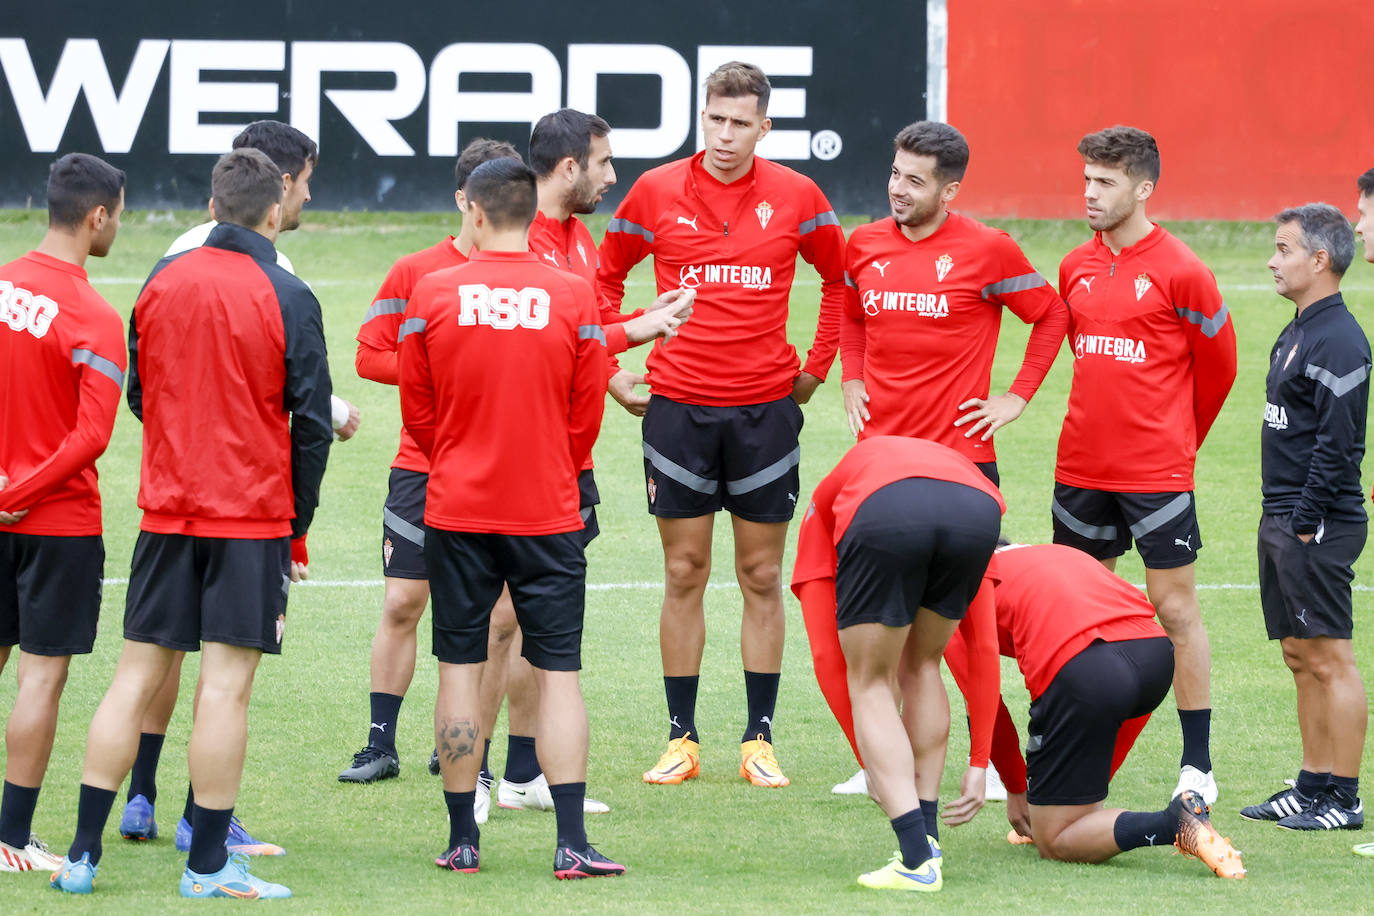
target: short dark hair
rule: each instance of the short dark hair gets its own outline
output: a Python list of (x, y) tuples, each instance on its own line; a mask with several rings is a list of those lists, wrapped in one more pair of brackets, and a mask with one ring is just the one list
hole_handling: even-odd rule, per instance
[(1138, 128), (1118, 125), (1085, 135), (1076, 148), (1087, 163), (1123, 168), (1128, 177), (1136, 181), (1148, 180), (1157, 183), (1160, 175), (1160, 156), (1156, 141), (1149, 133)]
[(454, 173), (456, 190), (463, 190), (473, 170), (483, 163), (498, 158), (509, 158), (519, 162), (524, 161), (513, 145), (507, 142), (485, 138), (476, 138), (468, 143), (461, 152), (457, 160)]
[(232, 150), (249, 148), (264, 152), (277, 167), (279, 174), (289, 174), (294, 182), (307, 163), (314, 165), (318, 163), (318, 146), (311, 138), (293, 126), (277, 120), (259, 120), (246, 126), (232, 141)]
[(936, 158), (935, 177), (943, 184), (963, 180), (970, 154), (966, 139), (957, 129), (946, 123), (929, 121), (918, 121), (904, 127), (894, 138), (894, 149), (917, 155), (927, 155)]
[(1298, 207), (1286, 209), (1277, 214), (1274, 219), (1277, 226), (1295, 222), (1299, 224), (1302, 245), (1309, 256), (1314, 255), (1320, 250), (1328, 251), (1332, 272), (1338, 277), (1343, 276), (1354, 257), (1354, 233), (1348, 218), (1337, 208), (1327, 203), (1309, 203)]
[(591, 139), (608, 136), (610, 125), (601, 117), (569, 108), (565, 108), (544, 116), (537, 122), (531, 134), (529, 146), (529, 164), (539, 179), (548, 176), (564, 158), (572, 157), (582, 169), (588, 167)]
[(211, 184), (214, 215), (217, 221), (253, 228), (261, 224), (273, 204), (281, 203), (283, 191), (280, 167), (264, 153), (254, 148), (235, 149), (222, 156), (214, 166)]
[(758, 97), (758, 112), (766, 114), (771, 92), (771, 85), (765, 73), (755, 65), (739, 61), (730, 61), (716, 68), (704, 81), (704, 98), (707, 103), (716, 95), (728, 98), (735, 98), (753, 95)]
[(499, 158), (482, 163), (473, 170), (466, 183), (465, 192), (468, 202), (480, 205), (495, 229), (501, 230), (526, 227), (531, 224), (537, 211), (536, 175), (527, 165), (513, 159)]
[(1374, 167), (1357, 177), (1357, 185), (1361, 194), (1365, 196), (1374, 195)]
[(121, 192), (126, 184), (126, 174), (96, 156), (83, 153), (70, 153), (57, 160), (50, 168), (47, 186), (47, 201), (50, 226), (70, 229), (79, 226), (93, 209), (102, 205), (112, 213), (117, 207)]

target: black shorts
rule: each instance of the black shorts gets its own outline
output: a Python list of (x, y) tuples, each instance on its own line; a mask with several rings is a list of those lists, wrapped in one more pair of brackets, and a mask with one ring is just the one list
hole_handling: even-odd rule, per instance
[(685, 404), (657, 396), (651, 397), (642, 425), (646, 488), (650, 515), (668, 518), (695, 518), (724, 509), (744, 520), (762, 523), (789, 523), (794, 513), (799, 490), (799, 435), (803, 425), (802, 409), (790, 396), (768, 403), (723, 407)]
[(1052, 505), (1053, 543), (1074, 547), (1100, 560), (1120, 557), (1131, 545), (1133, 539), (1145, 567), (1152, 569), (1171, 569), (1193, 564), (1202, 545), (1196, 516), (1194, 495), (1191, 491), (1158, 493), (1129, 493), (1088, 489), (1056, 483)]
[(979, 462), (974, 464), (983, 475), (996, 486), (1000, 487), (1000, 476), (996, 461), (991, 461), (987, 462)]
[(104, 552), (102, 536), (54, 536), (0, 532), (0, 646), (19, 645), (22, 652), (44, 656), (67, 656), (92, 652), (101, 605)]
[(1354, 562), (1361, 554), (1367, 536), (1367, 522), (1323, 521), (1311, 541), (1305, 544), (1294, 534), (1288, 517), (1265, 514), (1261, 519), (1258, 532), (1260, 598), (1269, 639), (1326, 637), (1351, 640), (1353, 633), (1353, 607), (1351, 589)]
[(893, 628), (911, 625), (919, 608), (926, 607), (951, 620), (962, 619), (979, 588), (999, 536), (1001, 513), (996, 501), (981, 490), (948, 481), (926, 478), (908, 478), (886, 485), (868, 496), (860, 505), (837, 548), (838, 562), (836, 577), (837, 623), (840, 629), (862, 623), (879, 623)]
[(423, 522), (428, 474), (393, 467), (389, 473), (388, 492), (383, 513), (383, 534), (382, 551), (384, 576), (398, 578), (423, 580), (429, 578), (424, 554), (425, 528)]
[(508, 585), (523, 638), (522, 655), (537, 669), (557, 671), (580, 670), (580, 649), (585, 603), (585, 558), (582, 531), (530, 536), (456, 532), (426, 527), (426, 557), (430, 569), (433, 653), (442, 663), (471, 664), (486, 661), (490, 614), (504, 584)]
[(578, 477), (580, 513), (584, 523), (583, 536), (583, 546), (587, 547), (599, 534), (599, 526), (595, 508), (600, 502), (599, 491), (597, 487), (592, 469), (585, 469), (580, 472)]
[(1045, 691), (1030, 706), (1026, 759), (1029, 803), (1036, 805), (1078, 805), (1098, 803), (1106, 798), (1118, 732), (1123, 722), (1151, 713), (1167, 695), (1173, 679), (1173, 644), (1163, 636), (1112, 642), (1095, 641), (1064, 664)]
[(266, 539), (234, 539), (140, 532), (134, 549), (125, 610), (125, 639), (183, 651), (197, 651), (203, 641), (262, 650), (266, 654), (280, 654), (290, 580), (290, 539), (285, 537)]

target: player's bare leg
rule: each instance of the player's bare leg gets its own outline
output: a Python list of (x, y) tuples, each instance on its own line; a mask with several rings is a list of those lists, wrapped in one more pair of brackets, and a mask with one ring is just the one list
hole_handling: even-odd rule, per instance
[[(920, 799), (938, 800), (940, 783), (945, 764), (950, 724), (948, 697), (940, 673), (940, 650), (932, 664), (923, 653), (929, 640), (939, 640), (943, 627), (925, 634), (925, 639), (907, 638), (897, 680), (902, 712), (902, 721), (912, 748), (915, 766), (915, 785)], [(945, 620), (932, 612), (930, 616)], [(939, 621), (927, 621), (932, 625)], [(927, 829), (933, 835), (936, 831)]]
[(1114, 825), (1118, 817), (1123, 813), (1123, 809), (1104, 809), (1101, 802), (1084, 805), (1030, 805), (1031, 834), (1042, 858), (1069, 862), (1096, 863), (1105, 861), (1123, 852), (1114, 840)]
[(54, 742), (60, 698), (68, 676), (70, 656), (43, 656), (26, 653), (21, 650), (19, 654), (15, 702), (6, 725), (5, 738), (7, 754), (5, 780), (14, 785), (33, 788), (41, 786)]
[(741, 647), (748, 713), (742, 740), (741, 775), (756, 787), (779, 788), (790, 784), (773, 754), (772, 725), (775, 713), (784, 641), (785, 620), (781, 591), (781, 565), (788, 523), (756, 523), (732, 516), (735, 550), (736, 575), (742, 595)]
[(200, 680), (198, 684), (196, 714), (188, 752), (188, 762), (198, 807), (215, 810), (230, 809), (235, 805), (242, 775), (247, 739), (247, 715), (254, 677), (262, 652), (258, 650), (206, 641), (203, 646)]
[(555, 671), (533, 668), (535, 680), (538, 686), (538, 705), (536, 743), (541, 766), (551, 786), (569, 783), (586, 783), (588, 745), (588, 721), (577, 671)]
[(857, 742), (865, 764), (869, 785), (875, 799), (889, 817), (896, 817), (920, 806), (915, 781), (915, 761), (912, 746), (893, 695), (892, 685), (896, 681), (909, 628), (894, 629), (874, 622), (846, 627), (838, 632), (847, 667), (846, 674)]
[(1287, 638), (1280, 641), (1286, 662), (1293, 674), (1297, 691), (1297, 709), (1303, 748), (1303, 769), (1313, 773), (1328, 773), (1342, 777), (1357, 777), (1365, 742), (1367, 723), (1367, 700), (1363, 684), (1354, 660), (1351, 640), (1320, 637), (1312, 639)]
[(416, 662), (418, 626), (428, 602), (430, 589), (428, 580), (389, 576), (385, 578), (383, 610), (372, 645), (370, 661), (369, 729), (367, 743), (354, 755), (352, 764), (338, 775), (339, 782), (368, 783), (399, 776), (399, 756), (395, 746), (397, 721), (403, 700), (413, 678)]
[[(142, 718), (138, 750), (130, 776), (127, 803), (120, 821), (120, 833), (129, 839), (150, 839), (158, 835), (154, 815), (154, 805), (158, 796), (157, 775), (161, 751), (178, 698), (181, 673), (185, 652), (174, 651), (172, 663), (163, 682)], [(189, 798), (185, 811), (191, 810)]]
[(1210, 685), (1211, 657), (1209, 639), (1202, 621), (1195, 581), (1195, 566), (1190, 564), (1170, 569), (1146, 569), (1146, 591), (1155, 609), (1159, 621), (1174, 644), (1175, 663), (1173, 685), (1183, 738), (1179, 781), (1175, 790), (1175, 796), (1187, 788), (1198, 791), (1209, 804), (1215, 802), (1218, 793), (1210, 756)]
[(111, 684), (96, 711), (89, 729), (82, 780), (84, 785), (116, 791), (131, 768), (138, 746), (138, 729), (145, 713), (164, 682), (176, 652), (157, 645), (126, 640)]
[(653, 784), (677, 784), (697, 776), (700, 770), (699, 735), (694, 718), (698, 683), (705, 638), (704, 596), (710, 574), (714, 514), (693, 518), (657, 518), (665, 565), (665, 587), (660, 619), (660, 645), (669, 723), (669, 747), (656, 764), (644, 774), (644, 781)]
[[(440, 661), (439, 680), (434, 716), (435, 740), (449, 821), (449, 849), (435, 862), (462, 871), (477, 871), (479, 830), (475, 817), (475, 796), (481, 765), (484, 740), (481, 723), (481, 683), (486, 663), (454, 664)], [(467, 863), (467, 868), (451, 863), (455, 861)]]

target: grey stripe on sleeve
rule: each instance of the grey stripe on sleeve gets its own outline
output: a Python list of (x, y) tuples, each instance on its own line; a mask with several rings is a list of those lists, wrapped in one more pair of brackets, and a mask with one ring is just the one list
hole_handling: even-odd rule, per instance
[(84, 364), (114, 381), (119, 388), (123, 388), (124, 375), (114, 362), (100, 356), (89, 349), (79, 348), (73, 348), (71, 356), (73, 364)]
[(732, 481), (727, 481), (726, 488), (728, 495), (738, 495), (755, 490), (778, 479), (799, 464), (800, 450), (799, 445), (780, 460), (746, 477)]
[(657, 471), (674, 480), (696, 491), (707, 494), (712, 494), (718, 491), (719, 487), (718, 481), (709, 480), (693, 473), (662, 455), (654, 449), (646, 442), (643, 446), (644, 456)]
[(1176, 315), (1188, 322), (1199, 326), (1203, 334), (1208, 338), (1213, 338), (1226, 323), (1229, 312), (1227, 306), (1223, 303), (1222, 307), (1210, 320), (1200, 312), (1179, 307), (1175, 307)]
[(852, 288), (857, 289), (857, 284), (847, 270), (844, 273), (844, 280), (847, 286)]
[(983, 288), (981, 292), (982, 298), (987, 299), (993, 296), (1029, 290), (1046, 285), (1045, 279), (1037, 271), (997, 281)]
[(398, 336), (398, 344), (408, 336), (413, 333), (421, 333), (425, 330), (427, 323), (426, 319), (416, 317), (405, 320), (401, 325)]
[(805, 235), (820, 227), (832, 225), (838, 226), (840, 223), (833, 210), (817, 214), (816, 216), (801, 223), (799, 227), (799, 235)]
[(1307, 369), (1303, 374), (1309, 378), (1317, 381), (1331, 389), (1331, 393), (1339, 398), (1355, 390), (1369, 375), (1369, 366), (1365, 365), (1339, 376), (1335, 373), (1313, 363), (1307, 363)]
[(654, 233), (646, 228), (628, 220), (616, 217), (609, 220), (607, 231), (641, 236), (649, 243), (653, 243), (655, 239)]
[(404, 313), (409, 300), (400, 298), (392, 298), (390, 299), (379, 299), (374, 301), (367, 311), (364, 321), (366, 323), (379, 316)]
[(1115, 526), (1092, 526), (1074, 516), (1056, 499), (1052, 499), (1052, 515), (1070, 530), (1083, 537), (1094, 540), (1114, 540), (1117, 536), (1117, 530)]
[(579, 340), (584, 340), (589, 339), (597, 341), (604, 346), (606, 345), (606, 338), (603, 328), (599, 325), (581, 325), (578, 329), (578, 334)]

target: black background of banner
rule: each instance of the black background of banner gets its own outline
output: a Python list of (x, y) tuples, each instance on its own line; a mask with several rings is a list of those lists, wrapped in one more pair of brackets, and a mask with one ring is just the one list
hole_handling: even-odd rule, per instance
[[(0, 36), (25, 39), (45, 97), (67, 38), (98, 38), (116, 94), (121, 94), (139, 39), (272, 40), (287, 42), (285, 68), (278, 72), (204, 72), (202, 81), (275, 81), (280, 87), (278, 112), (201, 115), (202, 123), (236, 123), (263, 117), (289, 118), (292, 41), (398, 41), (412, 47), (428, 69), (441, 48), (456, 42), (535, 42), (548, 48), (563, 67), (563, 104), (567, 93), (567, 45), (577, 43), (667, 44), (687, 60), (693, 78), (692, 127), (685, 142), (670, 159), (695, 150), (699, 45), (809, 45), (814, 49), (811, 77), (775, 76), (773, 86), (806, 88), (806, 118), (775, 118), (774, 129), (834, 130), (843, 138), (843, 151), (834, 160), (788, 160), (784, 163), (815, 178), (840, 213), (886, 213), (885, 187), (895, 131), (925, 115), (926, 55), (926, 5), (912, 0), (871, 0), (847, 6), (828, 0), (800, 0), (779, 5), (550, 2), (380, 3), (344, 0), (323, 4), (291, 0), (169, 4), (159, 0), (127, 0), (117, 3), (71, 0), (58, 4), (8, 4)], [(130, 207), (202, 207), (207, 198), (213, 155), (174, 155), (168, 152), (169, 59), (165, 61), (129, 154), (105, 154), (84, 95), (78, 96), (57, 153), (32, 153), (8, 81), (0, 77), (0, 206), (42, 206), (48, 165), (62, 153), (82, 150), (102, 156), (129, 173), (128, 199)], [(415, 157), (379, 157), (327, 98), (320, 100), (322, 160), (312, 187), (313, 208), (363, 210), (445, 209), (452, 206), (452, 158), (428, 156), (429, 85), (415, 114), (392, 124), (416, 151)], [(602, 75), (598, 84), (599, 113), (615, 127), (650, 127), (658, 123), (659, 82), (654, 76)], [(461, 124), (460, 145), (481, 134), (509, 140), (524, 154), (529, 136), (526, 124)], [(387, 74), (324, 73), (320, 89), (389, 88), (395, 80)], [(617, 157), (618, 186), (607, 195), (608, 205), (617, 202), (639, 173), (664, 161)], [(462, 89), (528, 90), (528, 76), (464, 75)]]

